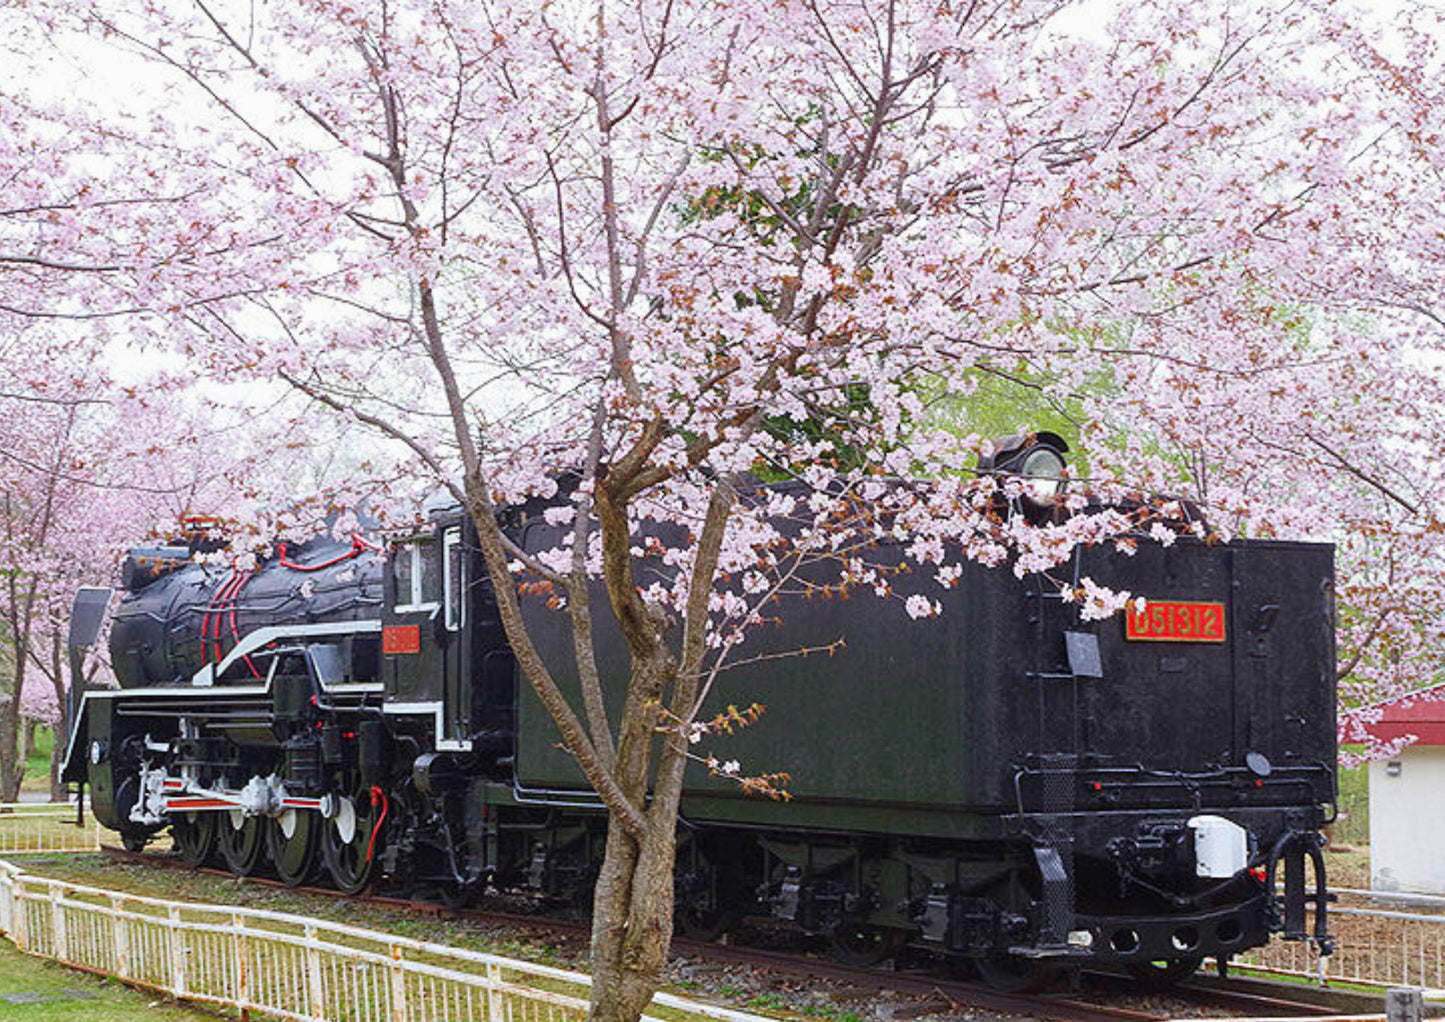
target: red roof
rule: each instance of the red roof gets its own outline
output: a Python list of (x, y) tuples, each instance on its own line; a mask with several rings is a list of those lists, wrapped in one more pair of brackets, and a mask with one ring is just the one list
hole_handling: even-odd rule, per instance
[(1387, 741), (1410, 735), (1418, 736), (1418, 744), (1429, 746), (1445, 746), (1445, 683), (1415, 692), (1378, 704), (1383, 713), (1379, 721), (1368, 726), (1368, 730), (1379, 739)]

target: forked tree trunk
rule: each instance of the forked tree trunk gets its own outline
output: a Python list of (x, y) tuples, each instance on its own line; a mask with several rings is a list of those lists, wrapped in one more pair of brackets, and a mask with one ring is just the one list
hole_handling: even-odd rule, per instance
[(661, 983), (673, 929), (673, 868), (676, 820), (674, 812), (661, 812), (655, 803), (648, 812), (648, 830), (640, 843), (614, 822), (609, 828), (605, 860), (595, 890), (591, 954), (592, 976), (590, 1022), (634, 1022), (647, 1008)]

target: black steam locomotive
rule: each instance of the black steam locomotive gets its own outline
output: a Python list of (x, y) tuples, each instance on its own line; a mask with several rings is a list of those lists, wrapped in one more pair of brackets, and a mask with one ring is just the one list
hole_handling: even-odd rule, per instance
[[(968, 563), (953, 589), (899, 570), (894, 590), (941, 601), (941, 619), (914, 621), (871, 599), (798, 601), (780, 626), (762, 631), (750, 662), (720, 676), (708, 699), (713, 710), (762, 702), (767, 716), (729, 739), (728, 756), (791, 775), (789, 802), (758, 799), (705, 769), (690, 775), (679, 821), (678, 926), (685, 935), (712, 936), (742, 916), (768, 916), (826, 938), (845, 961), (877, 960), (909, 944), (975, 960), (986, 978), (1002, 987), (1033, 982), (1054, 967), (1109, 963), (1164, 982), (1190, 973), (1207, 954), (1225, 960), (1278, 934), (1328, 947), (1320, 831), (1334, 802), (1335, 720), (1332, 548), (1268, 540), (1211, 544), (1182, 536), (1170, 545), (1080, 548), (1068, 571), (1148, 600), (1104, 621), (1084, 621), (1053, 580)], [(134, 550), (109, 638), (119, 689), (87, 691), (78, 705), (64, 778), (90, 787), (96, 816), (136, 848), (167, 826), (188, 862), (220, 861), (240, 875), (266, 869), (293, 885), (322, 875), (348, 893), (378, 881), (460, 902), (495, 884), (585, 905), (604, 845), (605, 817), (510, 654), (468, 519), (457, 508), (432, 514), (428, 527), (377, 552), (361, 540), (313, 539), (248, 571), (195, 563), (191, 545)], [(539, 648), (566, 688), (572, 645), (565, 621), (535, 596), (525, 606)], [(507, 511), (510, 535), (527, 549), (550, 549), (560, 538), (537, 506)], [(597, 628), (601, 675), (627, 677), (627, 651), (616, 629)], [(1059, 454), (1033, 447), (1024, 471), (1056, 476)], [(768, 656), (842, 640), (831, 656)], [(874, 559), (902, 565), (902, 548), (880, 540)]]

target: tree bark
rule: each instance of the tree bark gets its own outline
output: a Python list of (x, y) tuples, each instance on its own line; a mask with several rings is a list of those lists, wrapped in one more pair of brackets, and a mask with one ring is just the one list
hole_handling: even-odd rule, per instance
[(20, 693), (24, 683), (27, 649), (27, 635), (17, 628), (14, 632), (13, 669), (9, 675), (9, 692), (0, 693), (0, 803), (12, 803), (17, 801), (25, 765), (21, 747), (22, 732), (20, 713)]
[(11, 803), (17, 800), (24, 769), (24, 759), (20, 755), (21, 734), (18, 696), (6, 695), (4, 705), (0, 709), (0, 803)]
[(64, 650), (61, 634), (58, 630), (51, 635), (51, 679), (57, 702), (57, 720), (54, 726), (49, 771), (50, 802), (65, 802), (67, 797), (66, 787), (60, 777), (60, 771), (67, 748), (70, 735), (67, 690), (63, 668)]
[(595, 890), (591, 951), (592, 986), (589, 1022), (634, 1022), (646, 1009), (661, 983), (673, 929), (673, 866), (675, 851), (676, 807), (653, 804), (648, 811), (648, 827), (640, 842), (614, 823), (609, 828), (605, 859)]

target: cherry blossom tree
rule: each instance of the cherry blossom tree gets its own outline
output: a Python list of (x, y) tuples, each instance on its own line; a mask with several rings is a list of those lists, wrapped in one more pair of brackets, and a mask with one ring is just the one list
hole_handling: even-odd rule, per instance
[[(59, 376), (49, 386), (25, 392), (12, 377), (7, 395), (0, 402), (0, 473), (4, 483), (0, 504), (0, 613), (10, 669), (0, 688), (4, 695), (0, 718), (0, 760), (7, 765), (0, 783), (0, 801), (14, 801), (26, 766), (19, 749), (25, 721), (42, 720), (64, 732), (68, 676), (64, 643), (70, 602), (79, 585), (110, 582), (122, 544), (148, 531), (154, 503), (145, 499), (146, 490), (155, 488), (155, 475), (119, 485), (108, 476), (121, 480), (136, 461), (121, 452), (136, 437), (119, 438), (116, 410), (97, 395), (96, 381), (72, 379), (69, 388)], [(52, 754), (51, 797), (63, 797), (57, 767), (65, 744), (59, 740)], [(151, 433), (141, 442), (149, 444), (157, 434)]]
[[(657, 987), (671, 930), (675, 815), (708, 676), (747, 646), (747, 628), (807, 569), (831, 560), (837, 585), (892, 595), (867, 546), (887, 532), (905, 537), (910, 558), (948, 586), (961, 558), (1049, 573), (1081, 544), (1173, 539), (1171, 496), (1195, 502), (1223, 534), (1343, 537), (1341, 640), (1352, 706), (1423, 678), (1442, 618), (1438, 458), (1445, 432), (1435, 374), (1440, 343), (1440, 67), (1427, 11), (1404, 5), (1396, 22), (1378, 26), (1340, 4), (1150, 0), (1124, 5), (823, 0), (530, 4), (312, 0), (281, 6), (162, 0), (127, 14), (32, 0), (26, 11), (54, 46), (106, 46), (108, 69), (135, 61), (141, 101), (166, 104), (165, 122), (131, 110), (101, 136), (143, 173), (145, 201), (23, 218), (29, 250), (52, 273), (104, 280), (69, 299), (85, 315), (102, 299), (134, 314), (133, 336), (215, 380), (280, 379), (314, 404), (393, 443), (412, 473), (448, 487), (474, 519), (508, 636), (520, 665), (610, 816), (606, 859), (595, 891), (593, 1017), (635, 1019)], [(1094, 504), (1073, 486), (1067, 519), (1042, 525), (996, 512), (1020, 483), (965, 470), (990, 443), (939, 412), (988, 381), (1056, 410), (1079, 440)], [(574, 636), (572, 663), (546, 663), (532, 643), (521, 587), (546, 590)], [(568, 538), (555, 550), (524, 550), (500, 527), (499, 508), (539, 497)], [(591, 643), (601, 601), (620, 624), (632, 657), (630, 678), (601, 677)], [(1127, 595), (1088, 587), (1067, 592), (1095, 617), (1117, 609)], [(76, 196), (101, 197), (78, 160), (54, 170)], [(936, 613), (927, 597), (898, 602), (898, 613)], [(609, 717), (606, 690), (625, 687), (624, 713)], [(99, 215), (104, 251), (83, 224)]]
[[(0, 582), (0, 634), (7, 648), (7, 674), (0, 682), (0, 802), (13, 801), (26, 769), (20, 739), (30, 722), (45, 722), (61, 736), (53, 747), (49, 784), (53, 800), (65, 797), (58, 770), (65, 751), (70, 665), (66, 646), (71, 602), (81, 585), (113, 585), (124, 549), (146, 539), (173, 535), (184, 515), (230, 509), (239, 543), (273, 536), (284, 511), (300, 522), (322, 514), (280, 499), (272, 484), (305, 477), (294, 458), (286, 461), (282, 442), (262, 429), (227, 427), (226, 409), (205, 403), (200, 395), (177, 390), (171, 382), (153, 379), (141, 386), (120, 386), (93, 365), (56, 351), (43, 378), (0, 368)], [(274, 476), (258, 469), (258, 462), (274, 461)], [(324, 471), (312, 478), (318, 488), (326, 479)]]

